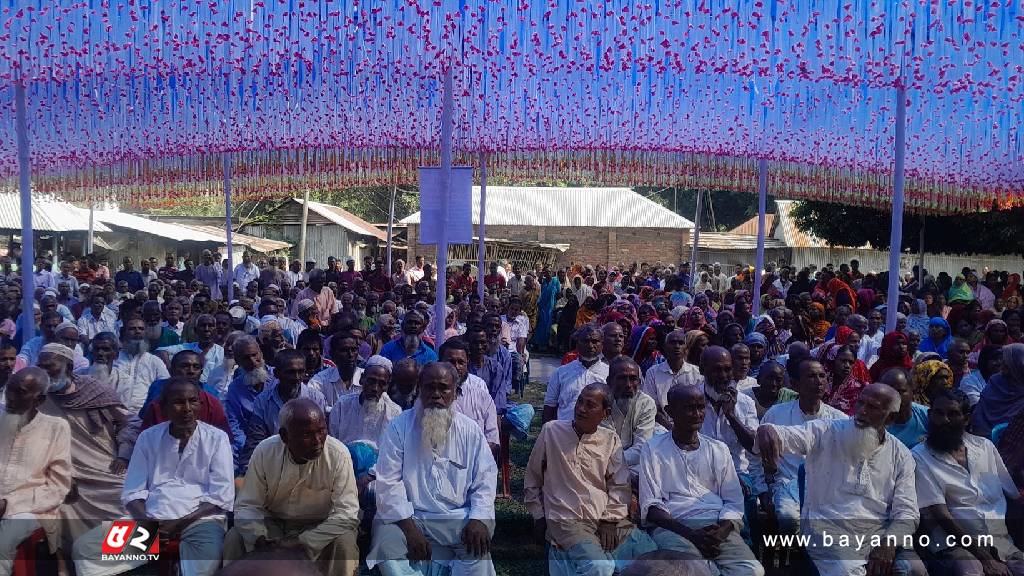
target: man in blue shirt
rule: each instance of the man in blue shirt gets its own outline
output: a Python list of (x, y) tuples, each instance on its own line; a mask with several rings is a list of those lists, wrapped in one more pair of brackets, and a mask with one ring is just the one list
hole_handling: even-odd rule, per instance
[(401, 326), (402, 336), (384, 345), (380, 354), (395, 363), (407, 357), (412, 358), (422, 367), (428, 363), (437, 361), (438, 357), (435, 351), (421, 339), (421, 335), (426, 326), (426, 321), (423, 315), (415, 310), (411, 310), (406, 313)]
[(913, 403), (913, 391), (909, 376), (903, 368), (892, 368), (884, 373), (880, 379), (881, 382), (887, 384), (898, 392), (901, 398), (901, 406), (892, 423), (886, 427), (887, 431), (898, 439), (906, 446), (911, 449), (924, 440), (927, 435), (928, 419), (928, 407), (917, 403)]
[(272, 379), (265, 365), (262, 352), (257, 341), (254, 337), (246, 335), (235, 339), (232, 349), (234, 359), (241, 372), (234, 377), (228, 386), (225, 398), (225, 411), (232, 434), (232, 450), (236, 465), (236, 476), (244, 475), (244, 468), (240, 473), (238, 467), (239, 457), (246, 443), (246, 432), (253, 414), (254, 404), (257, 397)]
[(127, 282), (129, 290), (133, 293), (145, 289), (145, 283), (141, 273), (133, 269), (133, 260), (129, 257), (123, 258), (123, 270), (116, 272), (114, 280), (116, 285), (123, 281)]

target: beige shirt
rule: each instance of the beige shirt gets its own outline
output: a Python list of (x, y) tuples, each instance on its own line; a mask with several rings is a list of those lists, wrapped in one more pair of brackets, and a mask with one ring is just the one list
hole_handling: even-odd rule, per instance
[(534, 519), (548, 519), (548, 537), (561, 548), (567, 549), (588, 538), (593, 538), (599, 521), (609, 521), (628, 526), (627, 513), (631, 495), (628, 469), (625, 464), (618, 435), (610, 429), (599, 427), (595, 433), (578, 436), (571, 421), (555, 420), (544, 425), (536, 441), (527, 466), (524, 488), (524, 502)]
[(276, 435), (263, 440), (253, 452), (242, 489), (238, 494), (235, 505), (235, 525), (249, 549), (253, 548), (257, 539), (268, 534), (264, 520), (274, 520), (308, 526), (298, 537), (305, 546), (311, 558), (316, 558), (331, 541), (348, 531), (355, 530), (359, 521), (358, 497), (351, 459), (347, 448), (336, 439), (328, 437), (320, 457), (304, 464), (298, 464), (292, 458), (280, 436)]
[(602, 425), (616, 432), (620, 440), (626, 465), (632, 468), (638, 465), (642, 445), (653, 436), (655, 428), (656, 407), (653, 399), (643, 392), (638, 391), (630, 401), (624, 413), (617, 401), (613, 401), (612, 415), (604, 421)]

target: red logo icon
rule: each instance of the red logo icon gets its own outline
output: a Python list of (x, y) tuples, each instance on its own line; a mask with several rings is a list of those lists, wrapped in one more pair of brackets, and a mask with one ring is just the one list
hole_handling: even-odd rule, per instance
[(159, 555), (159, 540), (157, 530), (153, 527), (147, 527), (135, 521), (127, 520), (113, 522), (104, 538), (101, 551), (104, 556), (115, 556), (128, 554), (135, 555)]

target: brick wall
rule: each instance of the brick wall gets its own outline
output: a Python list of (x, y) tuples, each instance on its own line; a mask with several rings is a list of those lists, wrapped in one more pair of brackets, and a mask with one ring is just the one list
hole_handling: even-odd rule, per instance
[[(561, 228), (513, 226), (487, 226), (486, 237), (510, 240), (541, 242), (555, 244), (569, 244), (570, 248), (557, 261), (558, 266), (567, 266), (574, 262), (609, 265), (630, 264), (634, 262), (648, 262), (677, 263), (689, 259), (690, 236), (689, 231), (675, 229), (655, 228), (642, 229), (569, 227)], [(423, 255), (428, 262), (436, 258), (435, 246), (419, 245), (419, 225), (409, 224), (407, 233), (409, 250), (408, 258), (411, 262), (416, 255)]]

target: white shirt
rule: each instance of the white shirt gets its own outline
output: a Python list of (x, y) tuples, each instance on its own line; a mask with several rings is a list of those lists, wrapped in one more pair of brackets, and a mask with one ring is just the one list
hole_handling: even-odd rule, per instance
[(570, 421), (574, 419), (575, 402), (583, 388), (592, 383), (597, 382), (606, 383), (608, 375), (609, 366), (603, 362), (598, 361), (588, 369), (578, 359), (559, 367), (550, 377), (544, 400), (544, 406), (552, 406), (557, 407), (557, 419)]
[(91, 309), (86, 309), (78, 320), (76, 325), (81, 335), (91, 340), (100, 333), (107, 332), (118, 333), (117, 326), (117, 314), (108, 308), (104, 308), (99, 319), (95, 318)]
[(256, 265), (251, 262), (248, 268), (247, 268), (244, 263), (240, 263), (235, 268), (233, 272), (234, 281), (237, 282), (243, 292), (251, 282), (258, 279), (260, 271)]
[(385, 392), (379, 401), (384, 409), (372, 415), (364, 413), (359, 394), (347, 394), (338, 399), (329, 414), (329, 432), (331, 436), (346, 444), (358, 441), (370, 441), (379, 446), (380, 436), (392, 420), (398, 416), (402, 411), (401, 407), (394, 403)]
[[(706, 402), (705, 417), (701, 429), (701, 434), (725, 443), (733, 456), (734, 464), (737, 473), (748, 474), (750, 470), (750, 464), (752, 456), (742, 445), (724, 413), (715, 412), (709, 398)], [(754, 399), (744, 394), (736, 394), (735, 412), (737, 417), (742, 424), (753, 432), (757, 430), (759, 424)]]
[(165, 422), (143, 431), (138, 438), (125, 477), (121, 500), (122, 505), (141, 499), (146, 501), (146, 509), (149, 516), (158, 520), (175, 520), (193, 512), (204, 502), (213, 504), (226, 511), (232, 511), (234, 499), (234, 469), (231, 449), (227, 434), (215, 427), (199, 421), (183, 452), (179, 453), (179, 441), (169, 434), (170, 422)]
[(157, 380), (169, 378), (168, 370), (162, 360), (156, 356), (147, 352), (133, 357), (122, 351), (113, 363), (113, 369), (119, 372), (117, 392), (122, 403), (129, 410), (133, 412), (139, 412), (145, 401), (151, 384)]
[(328, 367), (311, 377), (307, 385), (320, 392), (325, 397), (328, 415), (337, 401), (347, 395), (354, 394), (358, 395), (362, 390), (360, 383), (361, 376), (363, 369), (358, 367), (354, 370), (351, 382), (347, 390), (342, 382), (340, 373), (337, 367)]
[(306, 277), (305, 273), (301, 272), (296, 273), (288, 269), (285, 274), (291, 286), (295, 287), (299, 281), (305, 281)]
[(676, 445), (670, 432), (654, 436), (641, 450), (639, 475), (639, 494), (641, 517), (646, 520), (650, 507), (656, 506), (668, 513), (678, 521), (692, 520), (698, 527), (722, 520), (742, 520), (744, 512), (743, 494), (728, 447), (723, 443), (700, 434), (698, 449), (691, 451), (683, 450)]
[(414, 265), (405, 270), (407, 278), (408, 284), (414, 285), (423, 278), (424, 274), (422, 267), (416, 266)]
[[(418, 422), (418, 408), (403, 412), (391, 422), (382, 436), (378, 460), (374, 468), (377, 512), (376, 520), (391, 524), (411, 517), (426, 520), (428, 532), (445, 534), (436, 541), (458, 542), (464, 524), (462, 520), (475, 519), (493, 527), (495, 516), (494, 503), (496, 491), (497, 467), (483, 433), (471, 419), (457, 412), (453, 416), (446, 445), (435, 453), (423, 449)], [(383, 559), (371, 550), (366, 562), (370, 569)], [(430, 520), (447, 520), (447, 522), (430, 522)]]
[(184, 326), (184, 322), (179, 321), (176, 325), (171, 325), (167, 320), (161, 322), (161, 326), (167, 328), (177, 334), (181, 338)]
[[(761, 424), (773, 424), (783, 426), (798, 426), (813, 420), (843, 420), (848, 419), (847, 415), (823, 402), (820, 402), (818, 410), (815, 414), (805, 414), (800, 407), (797, 399), (788, 402), (778, 403), (772, 406), (766, 411), (761, 420)], [(780, 485), (786, 482), (796, 480), (798, 475), (799, 466), (804, 463), (804, 457), (796, 454), (790, 454), (781, 458), (777, 464), (777, 472), (775, 476), (775, 485)]]
[(672, 387), (678, 384), (703, 387), (704, 380), (697, 366), (684, 362), (679, 371), (673, 373), (667, 361), (651, 366), (644, 376), (642, 390), (654, 399), (658, 408), (664, 409), (667, 404), (667, 394)]
[[(519, 338), (528, 339), (529, 337), (530, 325), (528, 317), (522, 313), (511, 322), (504, 314), (501, 319), (508, 326), (509, 332), (509, 343), (507, 347), (510, 353), (518, 353), (517, 343)], [(528, 351), (524, 350), (524, 355), (528, 357)]]
[[(827, 532), (837, 535), (877, 534), (883, 538), (893, 534), (901, 543), (903, 536), (915, 532), (919, 519), (914, 473), (915, 463), (909, 449), (887, 431), (884, 442), (865, 460), (853, 461), (844, 447), (843, 437), (855, 424), (853, 420), (815, 420), (799, 426), (772, 426), (782, 440), (783, 454), (806, 455), (806, 484), (805, 497), (801, 512), (801, 529), (805, 534), (818, 535)], [(841, 550), (816, 546), (815, 555), (821, 558), (850, 557), (857, 554), (867, 558), (871, 548), (867, 546), (858, 551), (848, 548)]]
[(862, 360), (869, 368), (877, 358), (877, 353), (881, 345), (882, 338), (884, 337), (884, 333), (881, 328), (876, 333), (876, 337), (871, 337), (865, 334), (862, 338), (858, 350), (858, 359)]
[(745, 391), (754, 388), (758, 386), (757, 381), (754, 377), (747, 376), (742, 379), (736, 381), (737, 390), (741, 391)]
[[(1004, 493), (1017, 497), (1018, 490), (994, 445), (988, 439), (965, 433), (963, 439), (967, 454), (968, 469), (963, 468), (951, 454), (936, 451), (923, 441), (911, 451), (916, 462), (916, 481), (918, 505), (922, 508), (945, 503), (950, 513), (969, 534), (988, 534), (994, 536), (994, 544), (1004, 561), (1019, 551), (1011, 542), (1007, 531), (1006, 520), (1007, 507)], [(946, 548), (946, 532), (936, 523), (930, 535), (934, 551)]]
[(492, 397), (482, 379), (472, 374), (468, 374), (467, 379), (462, 385), (455, 399), (453, 406), (457, 412), (464, 414), (478, 424), (488, 443), (497, 445), (500, 441), (497, 420), (496, 408)]

